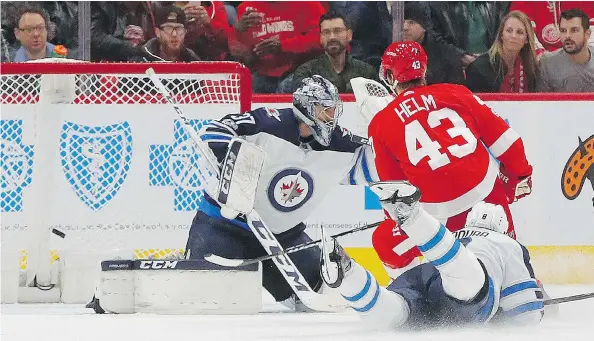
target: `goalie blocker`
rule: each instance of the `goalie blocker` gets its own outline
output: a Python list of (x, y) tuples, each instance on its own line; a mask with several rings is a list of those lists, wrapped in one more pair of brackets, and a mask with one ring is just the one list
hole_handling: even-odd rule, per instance
[(230, 142), (221, 173), (221, 177), (218, 188), (216, 197), (217, 201), (221, 206), (221, 214), (228, 219), (235, 219), (239, 213), (246, 214), (250, 213), (253, 209), (255, 200), (256, 190), (265, 158), (265, 153), (263, 149), (255, 144), (239, 138), (233, 138)]
[(111, 260), (102, 262), (99, 283), (96, 289), (93, 309), (100, 314), (104, 312), (125, 314), (136, 313), (177, 314), (257, 314), (262, 308), (262, 283), (260, 263), (237, 268), (230, 268), (213, 264), (204, 260), (180, 260)]

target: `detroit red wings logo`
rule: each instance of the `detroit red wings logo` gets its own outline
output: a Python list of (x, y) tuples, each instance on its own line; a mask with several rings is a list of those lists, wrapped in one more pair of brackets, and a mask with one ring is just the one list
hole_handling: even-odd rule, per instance
[(293, 181), (289, 183), (291, 184), (282, 184), (281, 189), (282, 196), (283, 200), (285, 203), (290, 202), (294, 199), (300, 197), (304, 190), (301, 188), (299, 183), (295, 181)]
[(291, 212), (296, 210), (303, 206), (311, 197), (313, 193), (314, 187), (313, 179), (309, 173), (302, 169), (293, 168), (289, 168), (280, 171), (273, 177), (267, 191), (271, 205), (276, 209), (282, 212)]

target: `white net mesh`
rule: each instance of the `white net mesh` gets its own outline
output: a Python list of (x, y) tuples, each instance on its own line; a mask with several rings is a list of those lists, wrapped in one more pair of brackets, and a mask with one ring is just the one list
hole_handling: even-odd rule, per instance
[[(171, 108), (143, 72), (149, 67), (154, 68), (176, 103), (180, 104), (196, 130), (200, 129), (206, 121), (229, 113), (250, 110), (251, 81), (249, 71), (239, 64), (230, 62), (179, 64), (111, 64), (63, 63), (68, 61), (58, 60), (56, 64), (22, 63), (2, 66), (0, 97), (2, 108), (1, 130), (2, 154), (1, 178), (2, 246), (26, 250), (32, 237), (26, 232), (55, 228), (66, 233), (64, 240), (52, 243), (51, 257), (55, 260), (59, 250), (98, 252), (109, 250), (130, 249), (135, 258), (158, 258), (182, 254), (188, 229), (202, 194), (202, 185), (197, 177), (198, 159), (192, 141)], [(26, 252), (23, 251), (22, 269), (26, 266)], [(40, 208), (33, 203), (43, 197)]]
[[(149, 78), (142, 74), (73, 74), (74, 96), (71, 103), (84, 104), (126, 104), (165, 103), (164, 99), (158, 93), (151, 83)], [(176, 102), (181, 104), (214, 103), (240, 103), (240, 84), (241, 78), (238, 74), (216, 75), (162, 75), (162, 80), (167, 89), (174, 94)], [(39, 101), (41, 74), (29, 74), (11, 75), (1, 74), (2, 87), (0, 93), (2, 104), (33, 104)]]

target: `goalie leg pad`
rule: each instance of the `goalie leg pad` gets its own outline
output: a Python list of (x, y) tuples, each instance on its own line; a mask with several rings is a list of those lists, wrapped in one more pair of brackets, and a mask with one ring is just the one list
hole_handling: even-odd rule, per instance
[(222, 206), (222, 214), (233, 211), (245, 214), (249, 213), (253, 209), (256, 194), (256, 190), (265, 158), (265, 151), (255, 144), (239, 138), (235, 138), (230, 141), (226, 157), (223, 165), (218, 190), (217, 200)]
[(261, 269), (258, 263), (239, 268), (227, 268), (201, 260), (119, 260), (115, 261), (102, 261), (100, 281), (95, 295), (104, 311), (115, 313), (196, 314), (256, 314), (262, 309)]

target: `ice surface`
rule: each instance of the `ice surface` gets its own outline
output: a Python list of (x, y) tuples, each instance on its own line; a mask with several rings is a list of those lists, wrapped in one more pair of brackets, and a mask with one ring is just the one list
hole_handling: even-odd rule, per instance
[[(290, 313), (283, 307), (266, 299), (263, 313), (250, 316), (200, 316), (116, 315), (96, 315), (90, 310), (74, 305), (46, 304), (24, 305), (1, 305), (1, 341), (190, 341), (277, 340), (282, 341), (295, 340), (348, 341), (359, 340), (406, 341), (429, 340), (484, 341), (541, 340), (570, 341), (594, 340), (594, 299), (561, 304), (558, 317), (546, 316), (539, 326), (520, 328), (497, 328), (493, 327), (417, 332), (374, 331), (367, 328), (360, 322), (356, 313), (351, 311), (333, 314)], [(551, 298), (594, 291), (594, 286), (546, 286)]]

